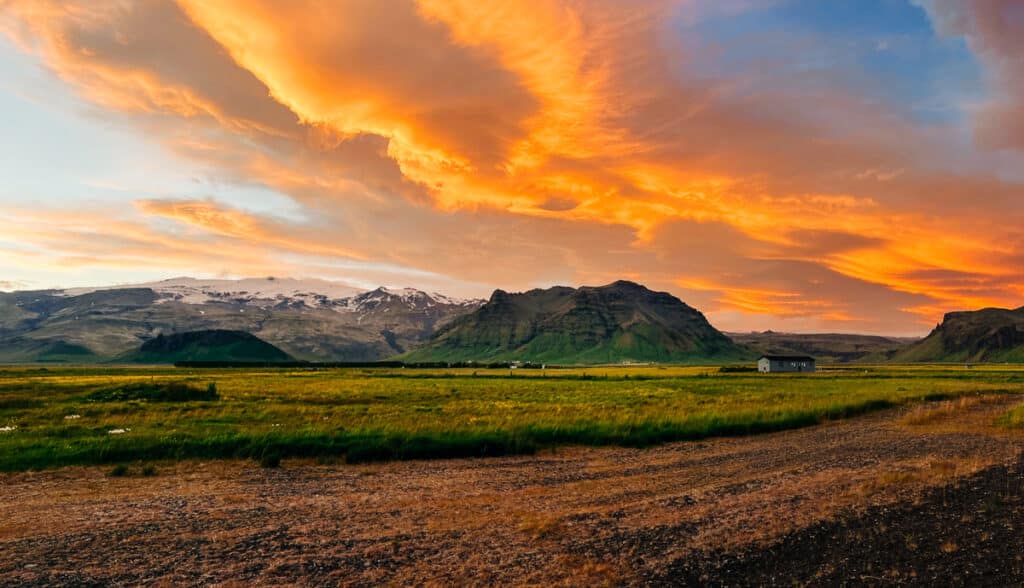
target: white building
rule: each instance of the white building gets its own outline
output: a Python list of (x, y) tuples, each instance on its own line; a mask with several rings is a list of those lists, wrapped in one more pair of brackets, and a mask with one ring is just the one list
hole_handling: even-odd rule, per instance
[(763, 355), (758, 361), (758, 371), (762, 373), (791, 372), (810, 372), (812, 373), (816, 371), (815, 358), (804, 355)]

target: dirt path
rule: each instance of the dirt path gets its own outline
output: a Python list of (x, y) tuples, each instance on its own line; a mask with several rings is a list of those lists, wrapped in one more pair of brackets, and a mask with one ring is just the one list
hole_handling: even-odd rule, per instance
[[(958, 480), (980, 480), (974, 495), (956, 498), (963, 509), (978, 509), (977, 501), (1003, 500), (1011, 490), (993, 496), (999, 483), (1010, 489), (1022, 442), (990, 425), (1016, 399), (999, 398), (934, 405), (909, 416), (898, 410), (781, 434), (668, 445), (650, 449), (575, 449), (534, 457), (394, 463), (371, 466), (331, 466), (286, 461), (282, 469), (260, 469), (250, 462), (167, 463), (155, 477), (108, 478), (105, 468), (69, 468), (57, 471), (0, 475), (0, 584), (220, 583), (255, 584), (475, 584), (790, 583), (791, 578), (832, 583), (848, 578), (910, 581), (927, 577), (927, 565), (920, 572), (853, 545), (889, 545), (866, 531), (870, 528), (905, 546), (927, 546), (929, 558), (956, 562), (971, 555), (970, 538), (950, 535), (949, 545), (905, 538), (899, 517), (919, 516), (919, 526), (936, 520), (921, 514), (964, 488), (950, 485)], [(1019, 545), (1024, 532), (999, 516), (1017, 513), (1006, 501), (989, 516), (1003, 531), (977, 531)], [(846, 542), (861, 556), (834, 563), (815, 549), (814, 537), (829, 537), (829, 544)]]

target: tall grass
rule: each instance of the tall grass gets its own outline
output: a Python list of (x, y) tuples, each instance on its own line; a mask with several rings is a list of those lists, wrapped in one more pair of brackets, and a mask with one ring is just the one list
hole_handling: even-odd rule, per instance
[[(348, 462), (446, 457), (477, 457), (532, 453), (541, 449), (565, 445), (619, 445), (633, 447), (716, 436), (756, 434), (804, 426), (899, 405), (989, 391), (1016, 392), (1024, 389), (1024, 373), (1007, 370), (877, 369), (864, 373), (774, 376), (739, 373), (718, 374), (708, 368), (596, 368), (525, 376), (505, 370), (376, 371), (372, 370), (178, 370), (100, 369), (0, 370), (0, 429), (0, 470), (10, 471), (73, 465), (193, 458), (343, 457)], [(155, 402), (140, 394), (108, 394), (106, 390), (193, 390)]]

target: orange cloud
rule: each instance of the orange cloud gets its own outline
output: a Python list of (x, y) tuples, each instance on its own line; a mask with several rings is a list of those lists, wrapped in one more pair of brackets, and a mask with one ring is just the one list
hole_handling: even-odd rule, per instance
[(780, 291), (740, 287), (733, 285), (715, 283), (700, 279), (684, 279), (677, 282), (686, 289), (724, 292), (719, 301), (725, 308), (750, 313), (778, 316), (783, 318), (795, 316), (803, 317), (810, 316), (820, 317), (828, 321), (841, 320), (848, 321), (854, 319), (847, 314), (836, 309), (839, 305), (836, 301), (808, 299), (806, 293), (791, 291)]
[[(445, 1), (185, 0), (7, 0), (3, 29), (90, 100), (133, 122), (177, 155), (205, 163), (217, 180), (265, 187), (293, 198), (307, 218), (293, 222), (248, 213), (196, 195), (137, 202), (132, 217), (101, 223), (107, 246), (81, 246), (89, 231), (70, 220), (3, 225), (17, 239), (77, 263), (134, 263), (165, 250), (169, 264), (203, 264), (202, 250), (215, 246), (217, 262), (265, 272), (267, 264), (321, 271), (328, 261), (387, 264), (505, 288), (564, 282), (607, 282), (623, 275), (678, 291), (712, 311), (843, 324), (881, 332), (894, 325), (904, 333), (932, 321), (937, 308), (1020, 304), (1024, 252), (1022, 186), (981, 167), (956, 175), (943, 171), (950, 130), (923, 127), (830, 83), (745, 89), (739, 81), (705, 79), (690, 66), (702, 56), (663, 40), (672, 20), (722, 8), (708, 2)], [(1002, 3), (992, 0), (949, 27), (956, 34), (968, 34), (992, 63), (1006, 61), (1014, 42), (989, 18)], [(1005, 63), (1005, 96), (1015, 97), (1015, 66)], [(934, 0), (933, 13), (953, 10), (951, 3)]]
[(342, 257), (361, 260), (366, 259), (365, 255), (357, 252), (289, 236), (295, 230), (280, 223), (268, 223), (243, 212), (224, 208), (207, 201), (155, 200), (141, 200), (136, 202), (136, 206), (143, 212), (150, 215), (174, 220), (205, 231), (259, 245), (274, 247), (298, 253), (325, 256)]
[[(40, 52), (57, 74), (77, 87), (90, 100), (114, 110), (138, 113), (170, 113), (188, 118), (210, 117), (231, 131), (282, 134), (295, 117), (280, 105), (265, 99), (266, 91), (250, 74), (223, 57), (220, 49), (207, 35), (192, 26), (171, 0), (144, 0), (140, 2), (37, 0), (8, 0), (5, 4), (4, 26), (25, 48)], [(155, 62), (163, 60), (173, 46), (173, 62), (170, 67), (156, 68)]]

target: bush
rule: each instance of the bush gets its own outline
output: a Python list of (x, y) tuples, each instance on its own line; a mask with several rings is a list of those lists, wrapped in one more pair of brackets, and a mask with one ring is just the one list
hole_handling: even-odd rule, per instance
[(124, 477), (128, 475), (128, 469), (126, 465), (122, 464), (118, 464), (108, 472), (108, 477)]
[(151, 477), (157, 475), (157, 468), (150, 464), (146, 464), (143, 468), (141, 472), (143, 476), (147, 477)]
[(281, 457), (280, 453), (276, 452), (270, 452), (263, 455), (260, 462), (260, 466), (264, 468), (279, 468), (281, 464)]

